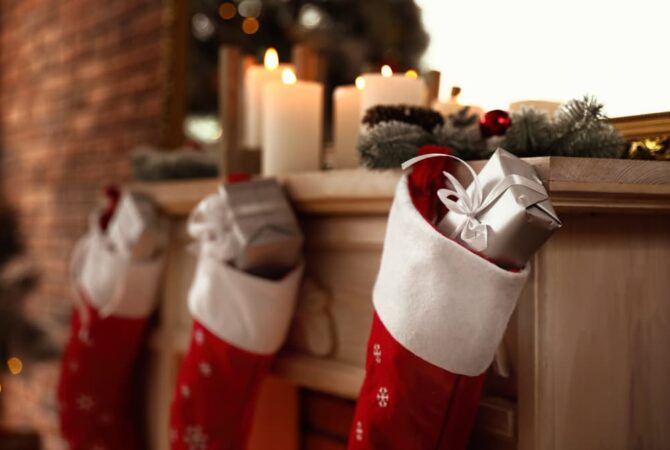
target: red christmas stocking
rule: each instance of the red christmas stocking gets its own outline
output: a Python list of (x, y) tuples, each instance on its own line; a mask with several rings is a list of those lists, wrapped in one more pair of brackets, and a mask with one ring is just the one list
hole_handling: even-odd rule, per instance
[[(492, 360), (529, 271), (507, 272), (442, 235), (429, 221), (440, 215), (433, 184), (443, 169), (442, 163), (429, 160), (418, 163), (412, 175), (402, 177), (398, 185), (389, 218), (380, 269), (373, 293), (375, 312), (368, 348), (365, 379), (358, 401), (349, 442), (349, 449), (400, 450), (465, 450), (471, 432), (482, 390), (484, 373)], [(433, 147), (423, 153), (436, 152)]]
[[(246, 446), (256, 399), (262, 381), (268, 371), (273, 356), (284, 342), (293, 313), (302, 272), (302, 265), (279, 280), (264, 279), (240, 271), (222, 261), (227, 259), (226, 252), (230, 250), (225, 236), (219, 234), (223, 228), (214, 223), (209, 229), (205, 223), (204, 228), (190, 226), (190, 233), (201, 240), (197, 268), (188, 299), (189, 308), (194, 320), (191, 342), (181, 367), (171, 411), (170, 443), (173, 450), (243, 450)], [(216, 195), (204, 200), (199, 207), (205, 215), (218, 216), (224, 206), (216, 204)]]
[(121, 249), (126, 243), (115, 242), (102, 230), (107, 220), (99, 220), (100, 214), (94, 214), (90, 231), (77, 245), (73, 253), (72, 270), (80, 307), (73, 314), (70, 337), (63, 356), (58, 391), (61, 431), (71, 450), (112, 449), (142, 449), (141, 439), (135, 426), (131, 390), (131, 382), (138, 353), (143, 341), (148, 316), (154, 308), (162, 263), (160, 258), (137, 261)]

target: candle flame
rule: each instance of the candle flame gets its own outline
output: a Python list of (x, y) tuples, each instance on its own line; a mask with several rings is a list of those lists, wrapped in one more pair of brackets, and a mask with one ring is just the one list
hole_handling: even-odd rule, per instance
[(388, 65), (383, 65), (381, 69), (381, 72), (382, 76), (387, 78), (392, 76), (393, 74), (393, 72), (390, 66)]
[(292, 70), (287, 68), (282, 71), (282, 82), (287, 85), (292, 85), (296, 83), (297, 79), (295, 74)]
[(416, 79), (418, 78), (418, 73), (416, 70), (412, 69), (411, 69), (407, 71), (406, 70), (405, 76), (409, 78)]
[(358, 76), (355, 80), (355, 85), (358, 90), (363, 90), (365, 87), (365, 80), (362, 76)]
[(279, 58), (276, 49), (271, 47), (266, 50), (264, 57), (264, 65), (266, 69), (271, 70), (276, 69), (279, 65)]

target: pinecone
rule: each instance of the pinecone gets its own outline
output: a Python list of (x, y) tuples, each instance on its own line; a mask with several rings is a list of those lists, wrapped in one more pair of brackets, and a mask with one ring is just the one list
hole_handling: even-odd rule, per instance
[(428, 108), (408, 105), (377, 105), (367, 110), (362, 122), (368, 126), (371, 127), (380, 123), (392, 121), (400, 122), (419, 126), (428, 132), (432, 132), (436, 127), (444, 124), (444, 119), (441, 114)]

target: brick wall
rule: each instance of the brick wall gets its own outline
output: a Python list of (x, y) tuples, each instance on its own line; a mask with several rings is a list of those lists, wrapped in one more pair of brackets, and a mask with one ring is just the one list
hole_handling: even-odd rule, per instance
[[(28, 250), (42, 272), (40, 287), (27, 303), (29, 314), (42, 321), (59, 340), (64, 340), (70, 308), (67, 276), (68, 254), (75, 240), (85, 230), (88, 210), (95, 204), (97, 190), (106, 182), (121, 182), (129, 178), (127, 152), (139, 143), (159, 144), (163, 96), (163, 0), (116, 0), (109, 2), (82, 0), (0, 0), (0, 140), (2, 185), (7, 201), (17, 209), (21, 228)], [(59, 449), (53, 390), (57, 373), (55, 364), (29, 365), (22, 375), (4, 380), (0, 400), (4, 405), (3, 423), (12, 427), (34, 426), (43, 433), (47, 449)]]

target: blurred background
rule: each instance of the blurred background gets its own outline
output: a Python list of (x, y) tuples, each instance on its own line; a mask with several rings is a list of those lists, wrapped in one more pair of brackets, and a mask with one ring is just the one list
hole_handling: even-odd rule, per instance
[(611, 117), (655, 113), (670, 110), (670, 91), (667, 87), (668, 2), (657, 0), (617, 1), (595, 0), (472, 2), (449, 0), (161, 0), (117, 0), (109, 3), (84, 0), (1, 0), (0, 5), (0, 167), (2, 183), (0, 194), (0, 311), (0, 430), (35, 432), (46, 450), (64, 449), (58, 435), (55, 395), (58, 367), (57, 355), (67, 335), (71, 306), (68, 258), (74, 242), (86, 230), (88, 212), (96, 203), (96, 194), (106, 183), (124, 183), (132, 178), (129, 152), (140, 145), (172, 150), (186, 143), (211, 144), (221, 138), (217, 75), (219, 47), (223, 44), (236, 45), (260, 61), (267, 46), (277, 48), (281, 61), (289, 61), (295, 43), (304, 43), (317, 50), (325, 61), (321, 77), (326, 87), (325, 116), (331, 116), (330, 94), (337, 85), (352, 84), (358, 75), (388, 65), (396, 71), (441, 71), (441, 100), (448, 101), (452, 85), (462, 88), (461, 102), (488, 109), (505, 108), (513, 101), (532, 99), (563, 101), (588, 93), (599, 97)]

